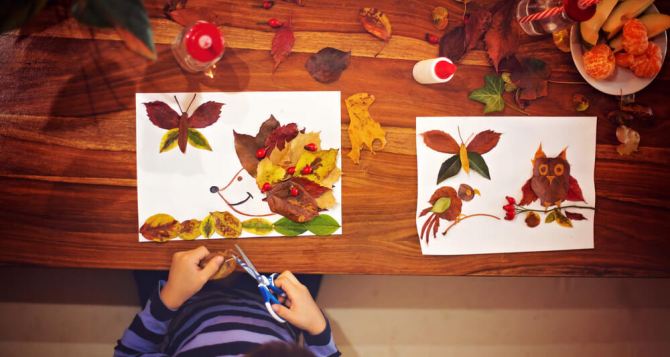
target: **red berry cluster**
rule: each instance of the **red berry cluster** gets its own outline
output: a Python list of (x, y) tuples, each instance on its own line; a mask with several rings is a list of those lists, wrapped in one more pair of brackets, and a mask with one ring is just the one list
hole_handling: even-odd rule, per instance
[(507, 196), (506, 197), (508, 204), (503, 206), (503, 208), (506, 212), (506, 214), (504, 218), (507, 220), (513, 220), (516, 214), (516, 201), (513, 197)]
[(428, 33), (425, 33), (425, 37), (424, 37), (427, 42), (431, 44), (437, 44), (439, 43), (439, 39), (436, 35)]

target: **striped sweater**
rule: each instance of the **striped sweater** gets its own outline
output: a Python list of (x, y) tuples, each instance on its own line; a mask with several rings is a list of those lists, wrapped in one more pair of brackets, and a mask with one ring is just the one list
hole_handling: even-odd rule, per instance
[[(215, 291), (202, 291), (194, 296), (177, 311), (170, 310), (162, 302), (159, 296), (160, 285), (148, 301), (143, 310), (138, 313), (117, 344), (114, 356), (237, 356), (242, 355), (265, 343), (273, 341), (284, 341), (290, 343), (297, 343), (300, 331), (288, 324), (282, 324), (274, 320), (267, 311), (259, 295), (239, 290)], [(328, 321), (326, 328), (321, 334), (314, 336), (304, 333), (304, 346), (317, 356), (339, 356), (340, 354), (335, 345)]]

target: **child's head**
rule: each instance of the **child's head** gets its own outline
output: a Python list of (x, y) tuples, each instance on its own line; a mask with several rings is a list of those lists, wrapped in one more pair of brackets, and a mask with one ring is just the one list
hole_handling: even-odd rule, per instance
[(278, 341), (265, 343), (246, 355), (246, 357), (315, 357), (313, 353), (300, 345), (287, 343)]

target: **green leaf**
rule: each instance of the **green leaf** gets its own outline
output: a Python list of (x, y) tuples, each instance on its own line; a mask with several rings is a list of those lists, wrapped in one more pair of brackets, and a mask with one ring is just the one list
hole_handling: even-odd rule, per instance
[(252, 218), (242, 222), (242, 229), (253, 234), (260, 235), (266, 235), (273, 231), (274, 228), (272, 223), (266, 219), (262, 218)]
[(329, 235), (335, 232), (340, 228), (340, 224), (332, 217), (330, 215), (322, 214), (305, 223), (305, 227), (312, 233), (316, 235)]
[(551, 211), (546, 217), (545, 219), (545, 223), (552, 223), (556, 218), (556, 216), (555, 211)]
[(8, 31), (22, 26), (40, 12), (47, 2), (47, 0), (36, 0), (30, 1), (26, 0), (20, 1), (3, 1), (1, 4), (3, 10), (0, 14), (0, 33)]
[(438, 173), (437, 184), (438, 184), (447, 179), (458, 174), (461, 168), (461, 163), (459, 155), (455, 155), (443, 162)]
[(274, 229), (279, 233), (286, 236), (296, 236), (301, 234), (307, 231), (305, 223), (300, 223), (292, 221), (285, 217), (283, 217), (274, 223)]
[(215, 230), (215, 226), (216, 218), (211, 214), (209, 214), (201, 223), (200, 229), (203, 236), (207, 238), (210, 238), (213, 234)]
[(179, 130), (178, 128), (174, 128), (176, 129), (171, 129), (166, 132), (163, 136), (161, 140), (160, 147), (160, 153), (166, 152), (173, 149), (177, 146)]
[(148, 17), (142, 0), (128, 0), (120, 1), (98, 0), (88, 0), (84, 1), (78, 1), (74, 3), (71, 9), (72, 15), (80, 22), (87, 25), (95, 27), (114, 27), (128, 48), (145, 57), (151, 60), (156, 60), (156, 53), (151, 29)]
[(440, 214), (446, 211), (450, 207), (451, 203), (451, 198), (447, 197), (440, 197), (435, 203), (431, 209), (431, 213), (432, 212), (439, 214)]
[(470, 163), (470, 168), (484, 177), (490, 180), (490, 176), (489, 169), (485, 161), (481, 155), (477, 153), (473, 152), (467, 152), (467, 156)]
[(188, 128), (188, 141), (192, 146), (196, 148), (205, 150), (212, 151), (212, 149), (207, 140), (205, 136), (196, 129)]
[(505, 82), (500, 76), (494, 75), (487, 75), (485, 78), (485, 83), (484, 87), (477, 89), (470, 93), (469, 98), (482, 103), (485, 104), (484, 113), (488, 113), (502, 111), (505, 105), (502, 95)]

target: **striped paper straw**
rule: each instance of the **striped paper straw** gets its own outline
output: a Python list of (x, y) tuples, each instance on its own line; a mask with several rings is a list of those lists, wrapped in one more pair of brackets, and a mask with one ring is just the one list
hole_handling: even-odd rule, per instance
[(599, 3), (599, 0), (579, 0), (578, 3), (579, 8), (581, 9), (585, 9), (593, 5), (595, 5)]
[(563, 12), (563, 6), (548, 8), (542, 11), (529, 15), (523, 17), (519, 19), (519, 23), (525, 23), (538, 20), (543, 19), (559, 14)]

